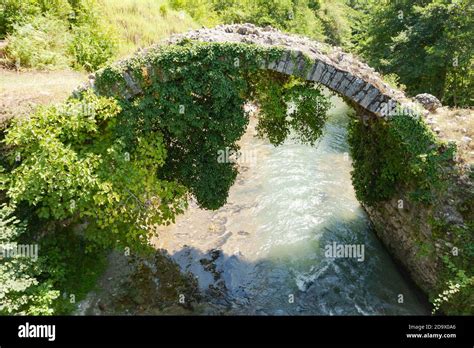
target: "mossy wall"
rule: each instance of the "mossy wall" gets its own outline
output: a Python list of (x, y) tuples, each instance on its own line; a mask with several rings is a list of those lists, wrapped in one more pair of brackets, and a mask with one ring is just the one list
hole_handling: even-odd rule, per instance
[(365, 114), (358, 109), (358, 115), (350, 121), (349, 140), (353, 161), (352, 181), (358, 198), (368, 213), (379, 237), (390, 252), (408, 271), (415, 282), (429, 297), (434, 306), (434, 312), (443, 312), (449, 314), (474, 314), (474, 234), (473, 230), (474, 192), (472, 173), (459, 165), (455, 145), (439, 140), (420, 117), (394, 113), (391, 117), (380, 118)]

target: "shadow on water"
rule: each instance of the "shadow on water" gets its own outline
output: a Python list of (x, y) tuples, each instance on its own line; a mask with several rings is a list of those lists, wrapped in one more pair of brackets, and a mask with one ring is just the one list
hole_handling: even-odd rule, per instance
[[(191, 272), (197, 279), (207, 307), (202, 314), (314, 315), (429, 315), (430, 307), (426, 299), (394, 262), (376, 236), (367, 216), (355, 197), (350, 176), (351, 165), (347, 141), (348, 107), (339, 99), (332, 98), (333, 106), (321, 140), (314, 148), (290, 141), (276, 148), (260, 141), (248, 141), (243, 149), (265, 154), (255, 165), (249, 167), (245, 178), (231, 188), (228, 204), (217, 211), (204, 216), (200, 224), (195, 215), (202, 214), (195, 210), (170, 232), (166, 250), (183, 271)], [(363, 247), (363, 257), (329, 257), (325, 254), (327, 245)], [(209, 232), (206, 227), (216, 221), (223, 221), (216, 232)]]
[[(429, 303), (412, 282), (403, 275), (387, 253), (381, 252), (382, 248), (371, 229), (357, 235), (351, 232), (360, 228), (361, 221), (355, 219), (351, 221), (335, 221), (323, 227), (324, 233), (310, 242), (304, 241), (285, 249), (285, 253), (277, 252), (278, 256), (272, 256), (255, 261), (250, 261), (238, 253), (229, 255), (216, 248), (205, 253), (187, 245), (170, 256), (180, 267), (183, 272), (191, 272), (196, 278), (203, 296), (204, 314), (265, 315), (427, 315), (430, 311)], [(351, 257), (326, 257), (327, 246), (333, 246), (333, 242), (337, 245), (348, 245), (363, 246), (363, 254), (356, 254)]]

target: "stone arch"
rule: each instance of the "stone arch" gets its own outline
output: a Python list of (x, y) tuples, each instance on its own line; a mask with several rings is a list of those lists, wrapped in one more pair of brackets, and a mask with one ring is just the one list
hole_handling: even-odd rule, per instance
[[(286, 34), (269, 27), (259, 28), (249, 24), (238, 24), (234, 25), (223, 25), (208, 29), (201, 29), (173, 36), (158, 45), (174, 45), (185, 39), (204, 42), (253, 44), (268, 47), (274, 46), (285, 49), (279, 59), (266, 63), (260, 67), (288, 75), (302, 76), (307, 80), (321, 84), (336, 93), (357, 110), (359, 117), (383, 118), (400, 113), (416, 116), (426, 112), (416, 103), (407, 98), (403, 92), (388, 85), (376, 71), (352, 55), (344, 52), (339, 47), (332, 47), (301, 36)], [(408, 197), (408, 191), (399, 191), (397, 196), (372, 208), (365, 207), (371, 219), (375, 224), (377, 234), (392, 253), (409, 271), (416, 283), (427, 293), (431, 293), (438, 285), (438, 278), (440, 274), (440, 260), (437, 253), (438, 247), (433, 238), (434, 227), (422, 223), (430, 217), (433, 211), (437, 211), (441, 214), (453, 215), (453, 211), (457, 211), (447, 203), (448, 195), (435, 206), (428, 209), (415, 201), (409, 209), (400, 209), (397, 205), (398, 197)], [(129, 71), (119, 69), (118, 81), (126, 90), (120, 90), (121, 96), (130, 99), (143, 93), (139, 83)], [(434, 250), (422, 263), (418, 256), (420, 242), (424, 243)], [(86, 89), (95, 89), (96, 74), (91, 74), (87, 83), (76, 90), (75, 95)], [(146, 49), (136, 53), (145, 57), (150, 51)], [(151, 66), (141, 66), (145, 69), (152, 70)], [(118, 63), (127, 66), (127, 60)], [(111, 94), (119, 93), (112, 88)], [(378, 229), (377, 224), (384, 227)], [(411, 223), (404, 223), (408, 219)], [(390, 220), (385, 218), (391, 216)]]
[[(338, 47), (332, 47), (305, 37), (283, 33), (270, 27), (260, 28), (250, 24), (235, 24), (231, 25), (222, 25), (209, 29), (201, 29), (172, 36), (159, 44), (175, 44), (184, 39), (194, 40), (204, 42), (230, 42), (252, 44), (264, 46), (277, 46), (285, 50), (279, 60), (267, 63), (261, 68), (279, 72), (283, 74), (303, 76), (306, 80), (321, 84), (340, 96), (363, 116), (385, 117), (391, 115), (397, 110), (401, 110), (406, 114), (417, 115), (420, 111), (419, 106), (407, 98), (402, 91), (393, 88), (387, 84), (375, 70), (352, 55), (344, 52)], [(129, 73), (123, 72), (123, 79), (127, 88), (127, 98), (131, 98), (141, 93), (141, 88)], [(94, 88), (95, 74), (91, 74), (87, 83), (79, 88), (75, 93), (90, 88)], [(146, 55), (148, 50), (144, 49), (137, 54)]]

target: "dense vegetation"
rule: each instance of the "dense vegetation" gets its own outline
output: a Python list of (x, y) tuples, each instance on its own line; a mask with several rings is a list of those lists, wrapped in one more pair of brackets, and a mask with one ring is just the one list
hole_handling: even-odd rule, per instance
[(364, 9), (365, 15), (361, 31), (353, 38), (357, 44), (357, 51), (365, 58), (372, 67), (386, 74), (396, 74), (399, 78), (399, 82), (406, 86), (407, 92), (413, 96), (420, 93), (430, 93), (438, 97), (445, 105), (472, 106), (474, 101), (474, 71), (472, 67), (474, 63), (474, 6), (471, 0), (452, 1), (448, 0), (422, 0), (420, 1), (405, 1), (377, 2)]
[[(359, 201), (371, 205), (378, 202), (390, 199), (401, 185), (407, 185), (406, 188), (411, 190), (412, 200), (428, 203), (434, 199), (433, 194), (439, 191), (446, 183), (447, 174), (442, 169), (452, 163), (455, 153), (455, 146), (439, 142), (421, 119), (402, 114), (394, 115), (387, 121), (375, 120), (366, 125), (361, 121), (353, 120), (350, 126), (349, 138), (354, 162), (354, 169), (352, 173), (354, 187)], [(374, 136), (368, 137), (368, 132)]]
[[(313, 144), (321, 134), (329, 104), (313, 83), (275, 73), (258, 73), (260, 62), (273, 60), (281, 56), (282, 50), (232, 44), (201, 44), (184, 42), (180, 45), (161, 48), (102, 70), (97, 74), (96, 87), (101, 98), (90, 92), (83, 92), (79, 99), (71, 98), (63, 104), (40, 108), (27, 120), (15, 119), (6, 134), (5, 143), (9, 148), (5, 161), (7, 172), (2, 179), (11, 209), (16, 207), (20, 215), (26, 211), (32, 214), (37, 233), (30, 237), (39, 239), (48, 256), (42, 264), (46, 275), (51, 268), (64, 275), (67, 270), (58, 266), (57, 258), (63, 258), (64, 250), (49, 247), (69, 242), (63, 237), (74, 240), (78, 238), (84, 243), (75, 253), (89, 259), (88, 252), (98, 255), (111, 248), (128, 249), (134, 252), (146, 252), (151, 228), (155, 224), (167, 224), (186, 208), (188, 194), (194, 195), (202, 207), (215, 210), (226, 202), (228, 191), (238, 174), (235, 162), (218, 162), (218, 151), (228, 148), (238, 150), (237, 142), (244, 132), (249, 119), (243, 107), (246, 101), (254, 101), (261, 105), (263, 114), (258, 127), (261, 136), (267, 136), (276, 146), (292, 133), (302, 142)], [(123, 76), (125, 72), (134, 77), (144, 93), (133, 99), (126, 98), (127, 88)], [(74, 233), (50, 227), (51, 220), (68, 225), (87, 224), (83, 231)], [(47, 283), (60, 286), (69, 281), (52, 274)], [(65, 310), (64, 305), (53, 302), (50, 312)], [(14, 295), (10, 291), (6, 296), (10, 298)], [(293, 106), (288, 113), (288, 102)]]
[(7, 63), (18, 67), (48, 69), (66, 68), (72, 66), (90, 71), (96, 70), (105, 63), (116, 53), (116, 40), (110, 28), (104, 23), (101, 14), (97, 12), (96, 3), (92, 0), (57, 0), (53, 1), (31, 0), (3, 0), (0, 10), (0, 37), (4, 37), (9, 41), (6, 49)]
[[(43, 271), (39, 265), (40, 261), (36, 260), (34, 261), (29, 257), (22, 257), (20, 254), (4, 260), (0, 264), (0, 299), (2, 303), (0, 307), (0, 314), (41, 315), (52, 313), (51, 305), (53, 300), (59, 296), (59, 292), (52, 289), (52, 285), (50, 281), (39, 282), (38, 278), (42, 275)], [(18, 241), (22, 234), (26, 233), (26, 225), (13, 216), (13, 209), (3, 204), (0, 208), (0, 242), (3, 248), (8, 245), (13, 248)]]
[[(456, 187), (454, 180), (455, 168), (454, 163), (456, 147), (452, 144), (439, 141), (421, 119), (398, 113), (387, 120), (373, 119), (365, 123), (355, 118), (351, 119), (349, 134), (349, 140), (353, 162), (352, 180), (358, 200), (369, 206), (392, 199), (400, 192), (409, 192), (407, 199), (415, 204), (434, 206), (441, 197), (446, 197), (448, 191)], [(462, 228), (446, 221), (443, 216), (438, 216), (433, 212), (428, 222), (433, 228), (435, 238), (442, 239), (449, 235), (453, 240), (453, 245), (463, 246), (463, 251), (454, 255), (449, 248), (441, 253), (444, 267), (438, 287), (431, 295), (435, 312), (441, 308), (445, 313), (456, 314), (472, 314), (468, 304), (473, 300), (474, 273), (471, 265), (474, 257), (472, 225)], [(459, 210), (465, 214), (465, 220), (469, 221), (469, 212), (473, 210), (469, 205), (473, 198), (468, 196), (470, 192), (462, 192), (466, 197)], [(420, 254), (426, 253), (436, 257), (436, 251), (429, 245), (420, 245)]]
[(269, 2), (262, 0), (149, 0), (137, 2), (130, 0), (117, 2), (112, 0), (57, 0), (53, 1), (31, 0), (4, 0), (0, 9), (0, 36), (7, 37), (9, 42), (6, 50), (8, 63), (25, 67), (53, 69), (72, 66), (90, 71), (96, 70), (115, 57), (127, 54), (140, 47), (147, 46), (173, 33), (185, 31), (200, 25), (211, 26), (221, 23), (238, 23), (249, 22), (261, 26), (269, 25), (284, 31), (296, 33), (339, 46), (362, 56), (373, 67), (387, 76), (388, 80), (398, 82), (412, 96), (421, 93), (431, 93), (448, 105), (469, 106), (473, 104), (473, 47), (474, 39), (473, 4), (468, 0), (453, 1), (447, 0), (401, 1), (323, 0), (281, 0)]
[(103, 17), (114, 31), (118, 40), (118, 57), (125, 56), (135, 51), (139, 48), (147, 47), (160, 40), (168, 37), (173, 34), (195, 29), (201, 26), (193, 20), (190, 15), (182, 11), (174, 10), (169, 6), (167, 0), (102, 0), (98, 0)]
[[(253, 100), (261, 106), (257, 131), (277, 146), (293, 133), (302, 142), (312, 144), (320, 137), (329, 104), (318, 88), (303, 80), (257, 70), (260, 61), (273, 59), (282, 53), (277, 49), (265, 49), (242, 45), (184, 43), (128, 60), (126, 65), (110, 65), (98, 73), (96, 83), (99, 96), (87, 92), (62, 104), (40, 108), (26, 120), (15, 120), (7, 132), (0, 160), (4, 169), (0, 184), (9, 205), (2, 205), (0, 212), (0, 243), (38, 242), (42, 251), (37, 263), (21, 257), (1, 261), (0, 313), (42, 314), (67, 313), (75, 307), (70, 295), (77, 301), (86, 294), (103, 268), (107, 251), (115, 248), (146, 252), (150, 225), (171, 223), (185, 208), (188, 196), (194, 195), (203, 208), (215, 209), (223, 205), (238, 172), (234, 163), (218, 163), (216, 152), (226, 148), (235, 150), (248, 122), (243, 104)], [(359, 54), (373, 67), (405, 86), (409, 96), (428, 91), (449, 105), (473, 106), (473, 27), (472, 4), (467, 0), (456, 1), (438, 0), (379, 2), (331, 0), (202, 0), (136, 1), (90, 0), (3, 0), (0, 9), (0, 36), (8, 40), (5, 64), (12, 66), (41, 69), (73, 68), (92, 72), (116, 58), (175, 32), (222, 23), (249, 22), (315, 38)], [(402, 116), (366, 125), (353, 119), (350, 132), (354, 163), (353, 182), (360, 201), (370, 205), (391, 198), (400, 186), (410, 186), (414, 200), (427, 204), (434, 201), (433, 192), (445, 189), (447, 174), (440, 170), (452, 160), (455, 148), (437, 141), (421, 120)], [(472, 281), (465, 258), (447, 259), (446, 283), (451, 287), (464, 287)], [(144, 93), (129, 101), (123, 76), (125, 72), (138, 81)], [(462, 243), (470, 245), (469, 231), (453, 231)], [(441, 233), (449, 227), (434, 218), (432, 223)], [(449, 312), (450, 306), (443, 298), (436, 303)], [(457, 303), (468, 298), (458, 288)], [(79, 231), (70, 228), (83, 222)], [(372, 138), (365, 136), (368, 132), (379, 135)]]
[(430, 93), (436, 96), (446, 105), (473, 106), (473, 85), (474, 7), (470, 0), (453, 1), (449, 0), (397, 1), (368, 1), (364, 0), (332, 1), (321, 0), (237, 1), (202, 0), (198, 2), (190, 0), (171, 0), (170, 4), (174, 8), (187, 10), (197, 22), (207, 25), (222, 23), (240, 23), (249, 22), (261, 26), (270, 25), (284, 31), (297, 33), (336, 45), (358, 54), (365, 58), (370, 65), (385, 75), (389, 81), (394, 81), (406, 87), (406, 91), (413, 96), (420, 93)]
[(187, 0), (169, 0), (172, 8), (185, 10), (198, 22), (207, 26), (223, 23), (251, 23), (263, 27), (268, 25), (287, 32), (297, 33), (335, 45), (347, 47), (351, 44), (350, 39), (353, 24), (359, 13), (341, 0), (280, 0), (276, 1), (254, 0), (203, 0), (199, 1)]

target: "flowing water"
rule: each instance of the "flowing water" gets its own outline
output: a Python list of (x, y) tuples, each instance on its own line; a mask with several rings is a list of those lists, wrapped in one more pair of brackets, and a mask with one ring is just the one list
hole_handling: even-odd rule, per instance
[[(196, 276), (209, 307), (205, 313), (289, 315), (361, 315), (382, 314), (405, 315), (428, 314), (428, 309), (424, 299), (400, 271), (376, 237), (367, 216), (356, 199), (350, 177), (351, 163), (347, 141), (348, 107), (339, 99), (332, 96), (333, 106), (322, 138), (315, 148), (289, 140), (278, 148), (256, 138), (253, 119), (242, 141), (241, 173), (230, 191), (228, 203), (217, 211), (201, 211), (195, 204), (172, 226), (160, 229), (154, 244), (159, 248), (165, 249), (184, 271), (192, 272)], [(331, 257), (326, 254), (326, 246), (354, 245), (361, 254), (342, 257)]]

